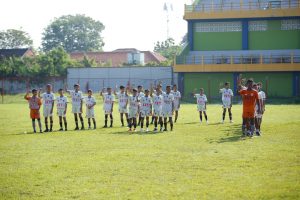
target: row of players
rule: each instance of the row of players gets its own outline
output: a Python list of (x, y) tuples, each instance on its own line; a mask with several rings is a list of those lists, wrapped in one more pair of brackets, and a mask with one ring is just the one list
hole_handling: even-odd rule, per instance
[[(175, 122), (177, 121), (181, 95), (175, 84), (171, 91), (171, 86), (166, 86), (166, 92), (163, 93), (161, 83), (156, 88), (152, 88), (143, 92), (143, 87), (139, 85), (137, 89), (130, 89), (120, 86), (120, 91), (118, 92), (114, 91), (114, 96), (112, 93), (112, 89), (108, 87), (106, 92), (102, 91), (100, 94), (103, 98), (104, 101), (103, 108), (105, 115), (105, 123), (104, 128), (108, 126), (108, 117), (110, 117), (110, 127), (113, 127), (113, 116), (112, 114), (116, 95), (119, 100), (119, 110), (122, 126), (124, 126), (124, 117), (125, 115), (129, 131), (135, 131), (137, 125), (141, 125), (141, 131), (143, 131), (144, 121), (146, 118), (146, 131), (148, 131), (149, 123), (149, 117), (152, 115), (151, 123), (155, 125), (154, 131), (157, 131), (157, 125), (160, 124), (160, 130), (167, 131), (167, 123), (169, 120), (171, 130), (173, 130), (173, 121), (172, 116), (175, 111)], [(35, 119), (37, 119), (41, 132), (41, 126), (39, 110), (43, 100), (43, 112), (45, 119), (46, 132), (52, 131), (53, 123), (53, 114), (54, 102), (56, 99), (57, 113), (59, 117), (60, 130), (63, 130), (63, 123), (64, 121), (65, 130), (67, 130), (67, 123), (66, 116), (68, 99), (64, 94), (63, 88), (59, 90), (59, 97), (55, 98), (55, 96), (52, 92), (52, 87), (49, 83), (46, 87), (46, 91), (41, 97), (39, 93), (36, 89), (32, 90), (33, 96), (29, 97), (29, 92), (25, 95), (25, 99), (29, 101), (31, 112), (32, 123), (34, 131), (36, 133), (35, 123)], [(96, 104), (96, 100), (93, 94), (92, 90), (88, 90), (88, 96), (84, 97), (78, 84), (74, 84), (74, 90), (66, 90), (72, 97), (72, 113), (73, 111), (76, 126), (75, 130), (79, 130), (78, 121), (78, 116), (81, 123), (81, 129), (84, 129), (84, 121), (82, 115), (82, 111), (83, 101), (86, 105), (86, 116), (88, 120), (89, 129), (91, 126), (91, 119), (95, 129), (96, 127), (96, 122), (95, 118), (94, 107)], [(232, 115), (231, 111), (233, 92), (229, 87), (229, 83), (224, 83), (225, 88), (220, 89), (220, 93), (222, 93), (223, 113), (222, 123), (224, 123), (226, 112), (228, 110), (230, 121), (232, 123)], [(208, 124), (206, 108), (207, 99), (203, 89), (200, 89), (200, 93), (196, 94), (194, 90), (194, 96), (197, 100), (198, 109), (200, 118), (200, 122), (202, 122), (202, 112)], [(50, 118), (50, 128), (48, 128), (48, 118)], [(128, 104), (129, 106), (129, 113), (128, 110)]]
[[(141, 129), (143, 129), (144, 119), (146, 119), (146, 126), (148, 132), (149, 122), (149, 118), (152, 114), (152, 106), (153, 108), (153, 113), (152, 124), (154, 120), (155, 127), (155, 131), (157, 131), (157, 124), (161, 124), (161, 130), (164, 124), (164, 131), (167, 131), (167, 119), (168, 117), (172, 131), (173, 129), (173, 123), (172, 116), (175, 110), (175, 123), (178, 117), (178, 111), (180, 107), (180, 101), (181, 95), (176, 86), (173, 86), (173, 91), (171, 91), (171, 86), (166, 86), (166, 92), (161, 91), (161, 84), (155, 90), (151, 89), (151, 91), (146, 89), (144, 94), (142, 86), (138, 86), (138, 89), (127, 89), (123, 86), (120, 86), (120, 91), (118, 92), (114, 91), (114, 96), (112, 93), (112, 89), (108, 87), (106, 92), (102, 91), (99, 93), (103, 98), (103, 108), (105, 115), (105, 123), (104, 128), (108, 127), (108, 117), (110, 117), (110, 127), (113, 127), (113, 114), (112, 116), (116, 94), (119, 100), (119, 109), (122, 126), (124, 126), (124, 114), (126, 118), (127, 126), (135, 132), (137, 124), (137, 118), (139, 115), (139, 120), (138, 125), (141, 125)], [(41, 132), (40, 114), (39, 111), (41, 105), (43, 104), (43, 113), (45, 121), (46, 130), (43, 132), (51, 132), (53, 127), (53, 113), (54, 103), (56, 100), (57, 114), (59, 116), (60, 130), (63, 130), (63, 122), (64, 120), (65, 130), (67, 130), (67, 123), (66, 116), (68, 99), (64, 94), (63, 88), (59, 90), (59, 97), (56, 98), (52, 91), (52, 87), (49, 83), (46, 87), (46, 92), (40, 96), (39, 92), (35, 89), (32, 90), (32, 96), (29, 96), (29, 92), (27, 92), (24, 98), (29, 101), (30, 114), (34, 131), (36, 133), (35, 120), (37, 118)], [(74, 116), (76, 126), (75, 130), (79, 130), (78, 121), (78, 117), (81, 123), (81, 129), (84, 129), (84, 121), (82, 115), (82, 111), (83, 101), (86, 105), (86, 117), (88, 120), (89, 130), (91, 127), (91, 119), (96, 130), (96, 122), (95, 118), (94, 107), (96, 104), (96, 100), (91, 89), (88, 90), (88, 96), (84, 97), (78, 84), (74, 84), (74, 90), (66, 90), (72, 97), (72, 112)], [(50, 120), (50, 126), (48, 129), (48, 117)]]

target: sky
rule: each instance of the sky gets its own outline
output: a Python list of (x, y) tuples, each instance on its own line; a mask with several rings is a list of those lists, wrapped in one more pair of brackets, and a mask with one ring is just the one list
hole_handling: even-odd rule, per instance
[(105, 29), (102, 33), (105, 42), (104, 51), (111, 51), (120, 48), (136, 48), (140, 50), (152, 50), (156, 41), (162, 41), (167, 39), (167, 14), (164, 10), (164, 4), (167, 3), (169, 10), (169, 36), (175, 39), (178, 44), (187, 31), (187, 22), (183, 20), (184, 8), (184, 4), (191, 4), (192, 0), (25, 0), (10, 0), (1, 2), (0, 13), (0, 30), (13, 29), (21, 29), (29, 34), (33, 40), (35, 49), (41, 46), (41, 42), (42, 34), (44, 30), (54, 19), (64, 15), (68, 15), (83, 14), (101, 22), (105, 25)]

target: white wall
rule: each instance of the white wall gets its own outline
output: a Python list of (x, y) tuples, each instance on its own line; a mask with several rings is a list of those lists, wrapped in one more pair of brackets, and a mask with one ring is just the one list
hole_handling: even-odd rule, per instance
[[(133, 87), (137, 87), (139, 85), (143, 85), (144, 88), (149, 88), (151, 83), (155, 84), (162, 80), (163, 84), (163, 87), (172, 83), (173, 78), (173, 74), (172, 67), (110, 67), (108, 68), (69, 68), (68, 70), (67, 81), (68, 89), (72, 89), (75, 83), (80, 83), (82, 91), (86, 91), (88, 87), (89, 88), (96, 92), (100, 90), (105, 87), (110, 87), (115, 88), (117, 84), (117, 86), (123, 85), (126, 86), (129, 82)], [(176, 75), (173, 83), (177, 85), (177, 77)]]

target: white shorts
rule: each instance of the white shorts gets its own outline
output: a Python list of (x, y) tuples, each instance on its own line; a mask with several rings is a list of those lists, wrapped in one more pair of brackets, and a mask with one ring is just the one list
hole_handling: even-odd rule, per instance
[(229, 101), (223, 101), (223, 106), (221, 107), (226, 108), (231, 108), (231, 102)]
[(162, 116), (165, 118), (174, 116), (173, 115), (173, 114), (172, 110), (163, 110), (162, 112)]
[(110, 110), (104, 110), (105, 115), (110, 114), (112, 114), (111, 108)]
[(174, 104), (174, 110), (177, 111), (180, 109), (180, 104)]
[(87, 107), (86, 112), (86, 118), (94, 118), (95, 117), (94, 110), (95, 109), (88, 109)]
[(53, 116), (53, 112), (52, 114), (51, 111), (52, 107), (50, 106), (44, 106), (43, 109), (43, 116), (46, 117), (52, 117)]
[(260, 114), (255, 113), (255, 117), (258, 118), (262, 118), (262, 116), (264, 115)]
[(80, 108), (82, 107), (79, 105), (72, 105), (72, 113), (76, 114), (77, 113), (83, 113), (79, 110), (82, 110)]
[(119, 113), (128, 113), (128, 109), (127, 108), (119, 107)]
[(158, 110), (154, 109), (153, 114), (154, 117), (162, 117), (162, 110), (160, 109), (156, 109)]
[(66, 109), (57, 109), (57, 115), (60, 117), (66, 117), (65, 110)]
[(202, 111), (206, 111), (205, 105), (197, 105), (197, 108), (199, 112)]
[(151, 110), (143, 110), (140, 112), (141, 116), (142, 117), (147, 117), (151, 116)]
[(133, 110), (129, 109), (129, 113), (128, 116), (129, 120), (131, 118), (136, 118), (138, 115), (138, 110), (133, 109), (135, 110)]

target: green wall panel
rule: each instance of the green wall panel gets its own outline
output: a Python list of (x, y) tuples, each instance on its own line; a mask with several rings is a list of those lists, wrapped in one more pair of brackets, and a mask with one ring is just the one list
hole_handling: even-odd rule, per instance
[[(216, 98), (220, 97), (219, 93), (220, 84), (223, 84), (225, 82), (230, 82), (232, 90), (234, 88), (233, 83), (233, 73), (184, 73), (184, 93), (185, 97), (189, 97), (196, 87), (198, 92), (200, 87), (204, 88), (207, 97)], [(253, 78), (255, 82), (263, 82), (263, 90), (267, 93), (269, 97), (289, 97), (293, 96), (293, 74), (290, 72), (281, 72), (279, 73), (275, 72), (270, 73), (243, 73), (241, 77), (248, 78)]]
[(186, 97), (189, 97), (196, 87), (198, 93), (200, 88), (204, 88), (206, 94), (208, 98), (210, 97), (215, 98), (220, 96), (219, 93), (220, 84), (224, 84), (226, 82), (230, 82), (231, 84), (232, 89), (233, 87), (233, 73), (185, 73), (184, 78), (184, 93)]
[(286, 30), (288, 31), (281, 30), (281, 21), (279, 20), (271, 20), (273, 21), (268, 21), (268, 30), (266, 31), (250, 31), (249, 34), (249, 49), (252, 50), (263, 50), (282, 49), (300, 49), (300, 30)]
[(263, 84), (263, 90), (267, 92), (269, 97), (289, 97), (293, 96), (293, 74), (290, 72), (282, 72), (278, 73), (272, 72), (274, 73), (244, 73), (242, 77), (253, 78), (255, 82), (262, 82)]
[(242, 50), (242, 32), (214, 32), (210, 33), (204, 32), (194, 32), (194, 50), (197, 51), (203, 51), (224, 50)]

